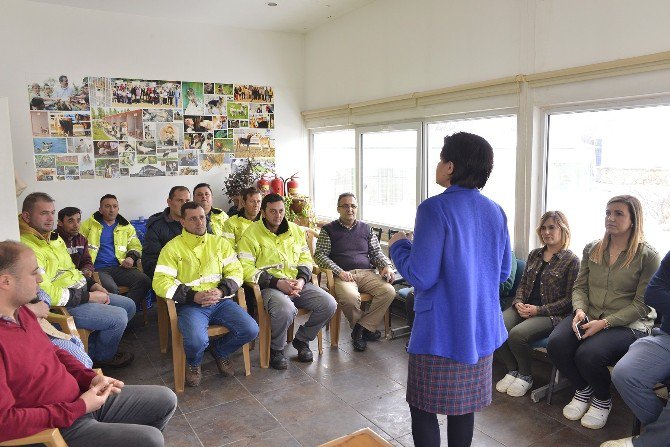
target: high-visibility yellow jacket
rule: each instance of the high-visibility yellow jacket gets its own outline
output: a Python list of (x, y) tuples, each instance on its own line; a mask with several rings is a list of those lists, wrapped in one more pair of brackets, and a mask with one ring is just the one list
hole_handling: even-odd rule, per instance
[(292, 279), (303, 278), (306, 284), (311, 279), (312, 265), (312, 260), (303, 230), (295, 224), (284, 219), (276, 234), (269, 231), (262, 220), (251, 223), (238, 242), (238, 255), (244, 270), (244, 281), (258, 283), (261, 288), (276, 287), (277, 279)]
[[(254, 222), (246, 218), (244, 214), (244, 208), (236, 214), (232, 216), (224, 223), (223, 232), (223, 237), (229, 239), (234, 246), (236, 246), (245, 230)], [(260, 220), (260, 212), (258, 218)]]
[(242, 267), (230, 242), (224, 238), (206, 233), (202, 237), (183, 230), (181, 234), (170, 241), (163, 247), (160, 253), (154, 275), (152, 286), (158, 296), (181, 303), (192, 303), (196, 292), (217, 288), (221, 290), (224, 296), (232, 296), (243, 282), (243, 272)]
[(77, 270), (73, 263), (64, 241), (55, 230), (51, 232), (46, 239), (38, 232), (27, 224), (19, 215), (20, 238), (23, 243), (32, 249), (36, 257), (38, 266), (44, 270), (40, 286), (51, 298), (51, 306), (73, 306), (88, 301), (88, 292), (86, 286), (87, 281), (81, 272)]
[(228, 220), (229, 216), (223, 210), (213, 207), (212, 207), (209, 214), (208, 213), (207, 219), (212, 231), (212, 233), (218, 236), (223, 236), (224, 230), (224, 223)]
[[(131, 257), (136, 262), (141, 256), (142, 245), (137, 237), (134, 227), (124, 218), (119, 214), (117, 217), (117, 225), (114, 229), (114, 248), (115, 256), (120, 263), (127, 257)], [(81, 224), (80, 232), (88, 239), (89, 251), (93, 264), (95, 262), (99, 249), (102, 230), (102, 216), (100, 212), (96, 212), (88, 219)]]

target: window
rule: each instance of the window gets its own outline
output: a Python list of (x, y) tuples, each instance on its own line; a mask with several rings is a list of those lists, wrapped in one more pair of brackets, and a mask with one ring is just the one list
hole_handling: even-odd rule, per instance
[(609, 199), (619, 194), (629, 194), (638, 198), (642, 203), (644, 215), (644, 230), (646, 240), (663, 255), (670, 249), (670, 155), (670, 131), (667, 126), (670, 121), (670, 106), (652, 106), (623, 109), (550, 114), (549, 119), (547, 176), (546, 191), (546, 210), (563, 210), (570, 223), (572, 238), (571, 249), (581, 257), (583, 248), (587, 243), (603, 236), (606, 204)]
[(336, 131), (313, 133), (313, 158), (314, 210), (317, 216), (335, 219), (338, 215), (336, 208), (337, 198), (342, 192), (355, 192), (355, 130), (340, 130)]
[(361, 136), (362, 168), (362, 182), (361, 219), (367, 222), (408, 229), (413, 228), (417, 204), (417, 156), (420, 145), (420, 125), (412, 129), (387, 130), (379, 131), (362, 131)]
[(482, 189), (482, 193), (496, 202), (503, 208), (508, 220), (508, 227), (510, 238), (513, 243), (515, 212), (516, 154), (517, 131), (516, 126), (516, 116), (499, 116), (464, 120), (435, 122), (427, 124), (428, 158), (427, 168), (428, 196), (432, 196), (442, 193), (444, 189), (435, 183), (435, 169), (439, 159), (439, 155), (444, 143), (444, 137), (451, 134), (462, 131), (476, 134), (486, 139), (494, 149), (494, 167), (486, 186)]

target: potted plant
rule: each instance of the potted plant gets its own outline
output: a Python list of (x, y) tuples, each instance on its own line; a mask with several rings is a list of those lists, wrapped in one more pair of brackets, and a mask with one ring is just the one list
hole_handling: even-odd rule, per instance
[(232, 172), (224, 181), (224, 192), (229, 198), (229, 202), (231, 202), (233, 197), (240, 195), (242, 190), (248, 187), (255, 185), (257, 181), (264, 172), (266, 170), (261, 163), (257, 162), (254, 158), (248, 158), (240, 168)]
[(288, 220), (302, 226), (312, 228), (316, 228), (317, 226), (316, 216), (314, 215), (311, 200), (308, 196), (297, 194), (288, 194), (284, 199), (287, 220)]

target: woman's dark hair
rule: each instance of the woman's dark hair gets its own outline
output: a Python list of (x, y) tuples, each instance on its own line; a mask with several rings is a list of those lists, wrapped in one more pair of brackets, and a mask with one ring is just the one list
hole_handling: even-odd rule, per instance
[(460, 132), (444, 137), (444, 145), (439, 156), (444, 163), (452, 162), (454, 167), (451, 179), (451, 184), (461, 186), (467, 188), (475, 188), (480, 189), (484, 187), (489, 177), (493, 167), (493, 150), (490, 144), (483, 138), (474, 134), (464, 132)]

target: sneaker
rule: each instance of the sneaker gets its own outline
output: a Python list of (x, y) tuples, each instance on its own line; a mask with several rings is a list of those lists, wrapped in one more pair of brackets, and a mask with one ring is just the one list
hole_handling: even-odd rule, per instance
[(232, 361), (227, 357), (214, 357), (219, 371), (223, 376), (228, 377), (234, 377), (234, 369)]
[(309, 347), (309, 344), (296, 338), (294, 338), (292, 342), (293, 347), (298, 351), (298, 360), (301, 362), (313, 362), (313, 356), (312, 352)]
[(589, 403), (576, 400), (573, 396), (573, 398), (563, 409), (563, 414), (566, 419), (575, 421), (580, 419), (584, 416), (587, 411), (589, 407)]
[(592, 429), (599, 429), (603, 428), (607, 421), (611, 409), (606, 409), (598, 408), (592, 405), (591, 405), (588, 410), (581, 419), (581, 425), (587, 428)]
[(120, 368), (125, 367), (130, 365), (134, 359), (134, 354), (127, 352), (118, 351), (111, 359), (104, 361), (95, 361), (93, 367), (96, 368)]
[(195, 366), (187, 364), (185, 374), (185, 384), (190, 387), (196, 387), (200, 386), (201, 381), (202, 377), (200, 364)]
[(352, 337), (354, 350), (359, 352), (366, 351), (367, 343), (364, 337), (363, 332), (365, 330), (360, 324), (356, 324), (353, 329), (351, 336)]
[(380, 330), (376, 330), (373, 332), (374, 331), (370, 331), (365, 328), (363, 328), (363, 338), (367, 341), (376, 341), (380, 339), (382, 335)]
[(275, 350), (271, 349), (270, 356), (270, 365), (273, 369), (282, 370), (286, 370), (288, 366), (288, 363), (286, 359), (282, 350)]
[(600, 447), (632, 447), (634, 446), (632, 442), (633, 437), (630, 437), (626, 438), (607, 441), (601, 444)]
[(496, 389), (497, 391), (502, 393), (506, 393), (511, 384), (514, 382), (517, 376), (517, 373), (511, 373), (513, 374), (507, 373), (501, 380), (496, 383)]
[(530, 382), (529, 382), (523, 378), (517, 377), (511, 384), (506, 391), (509, 396), (514, 397), (522, 397), (531, 389), (533, 382), (531, 377)]

